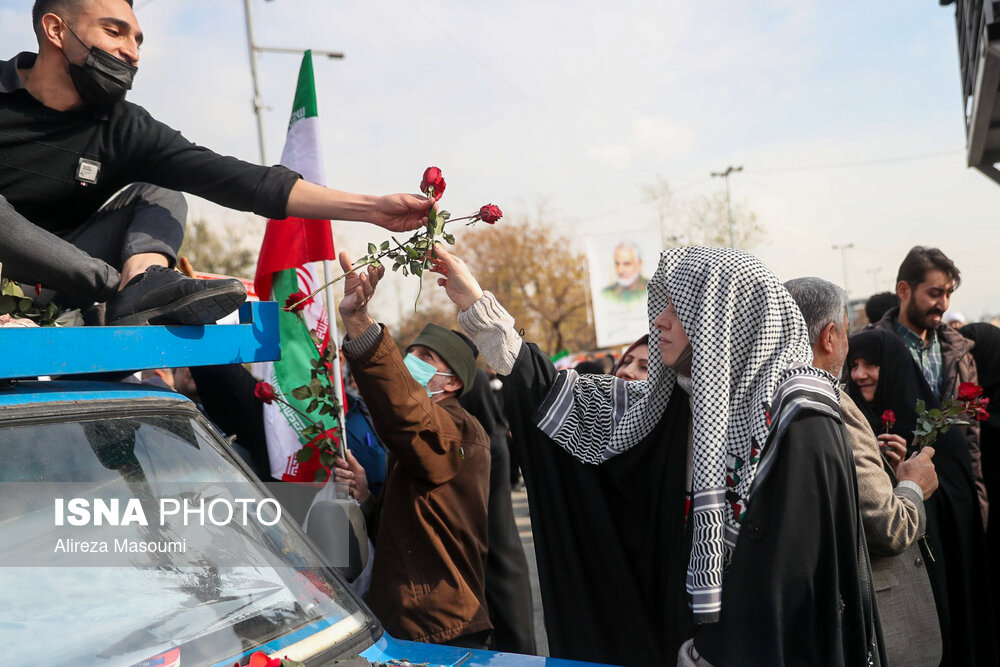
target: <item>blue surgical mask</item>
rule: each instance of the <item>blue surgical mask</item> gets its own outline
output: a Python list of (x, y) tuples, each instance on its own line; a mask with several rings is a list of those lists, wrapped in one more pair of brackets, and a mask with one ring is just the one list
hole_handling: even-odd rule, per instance
[(404, 359), (404, 363), (411, 375), (420, 385), (424, 387), (430, 397), (438, 394), (443, 393), (443, 389), (432, 393), (427, 387), (428, 383), (435, 375), (439, 374), (445, 376), (453, 376), (453, 373), (448, 373), (440, 372), (431, 364), (417, 357), (413, 353), (408, 353)]

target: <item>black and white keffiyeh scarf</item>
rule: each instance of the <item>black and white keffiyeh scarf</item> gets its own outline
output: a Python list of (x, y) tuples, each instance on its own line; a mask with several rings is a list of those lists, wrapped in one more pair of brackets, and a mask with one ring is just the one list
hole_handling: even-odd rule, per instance
[(719, 616), (724, 568), (732, 552), (751, 493), (751, 488), (769, 433), (771, 403), (778, 385), (806, 383), (816, 391), (833, 397), (836, 383), (830, 375), (811, 367), (812, 356), (807, 329), (797, 305), (772, 272), (751, 254), (731, 249), (692, 247), (665, 250), (648, 288), (650, 330), (648, 380), (627, 382), (608, 376), (582, 376), (570, 370), (560, 374), (536, 415), (538, 428), (583, 463), (599, 464), (641, 443), (661, 418), (677, 383), (676, 372), (663, 364), (653, 321), (671, 300), (693, 349), (691, 394), (692, 416), (692, 501), (693, 541), (687, 576), (687, 586), (696, 623), (715, 622)]

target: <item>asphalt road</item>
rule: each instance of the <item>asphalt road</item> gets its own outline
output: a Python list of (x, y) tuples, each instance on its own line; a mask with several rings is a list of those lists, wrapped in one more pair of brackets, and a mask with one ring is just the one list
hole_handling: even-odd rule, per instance
[(537, 651), (538, 655), (549, 656), (548, 645), (544, 626), (542, 604), (538, 584), (538, 578), (533, 539), (530, 522), (527, 495), (524, 489), (512, 492), (512, 502), (519, 534), (527, 557), (530, 575), (532, 593), (534, 622)]

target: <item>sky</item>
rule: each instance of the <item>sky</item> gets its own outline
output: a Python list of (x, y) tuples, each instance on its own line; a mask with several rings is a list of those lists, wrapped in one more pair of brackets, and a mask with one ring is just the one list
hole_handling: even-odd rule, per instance
[[(584, 249), (587, 234), (654, 225), (656, 212), (643, 203), (642, 187), (664, 177), (679, 199), (699, 197), (725, 187), (709, 173), (740, 164), (730, 182), (733, 200), (755, 212), (768, 236), (752, 250), (783, 280), (811, 274), (844, 284), (854, 299), (892, 288), (899, 263), (913, 244), (938, 246), (957, 263), (964, 277), (951, 305), (973, 320), (1000, 312), (1000, 291), (994, 287), (1000, 226), (989, 222), (1000, 206), (1000, 186), (965, 165), (965, 138), (953, 9), (933, 1), (893, 0), (877, 3), (766, 0), (752, 2), (641, 0), (620, 2), (529, 0), (445, 2), (441, 0), (250, 0), (257, 44), (272, 47), (326, 49), (345, 53), (344, 60), (314, 59), (328, 185), (367, 194), (416, 190), (425, 166), (440, 166), (449, 184), (442, 206), (459, 216), (491, 201), (509, 216), (542, 219)], [(128, 98), (197, 143), (245, 159), (259, 162), (243, 3), (235, 0), (134, 0), (146, 38), (135, 87)], [(259, 66), (268, 161), (279, 160), (300, 60), (296, 55), (261, 54)], [(30, 28), (30, 0), (0, 0), (0, 42), (8, 56), (36, 47)], [(195, 200), (192, 213), (259, 239), (265, 221)], [(358, 223), (335, 225), (337, 245), (360, 257), (367, 242), (387, 238), (381, 231)], [(417, 291), (413, 279), (386, 296), (385, 319), (392, 320)], [(854, 244), (843, 253), (832, 245)]]

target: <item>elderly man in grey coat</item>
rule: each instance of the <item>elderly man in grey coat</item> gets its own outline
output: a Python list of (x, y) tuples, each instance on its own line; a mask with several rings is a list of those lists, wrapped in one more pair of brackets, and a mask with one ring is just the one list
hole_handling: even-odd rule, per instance
[[(861, 513), (866, 539), (871, 555), (873, 579), (889, 664), (934, 667), (940, 663), (942, 654), (941, 636), (933, 594), (917, 541), (923, 535), (926, 521), (924, 502), (939, 485), (932, 460), (933, 450), (926, 447), (920, 454), (899, 462), (894, 472), (880, 446), (899, 447), (891, 440), (900, 438), (891, 434), (876, 437), (860, 410), (847, 393), (841, 391), (841, 408), (845, 427), (855, 460)], [(819, 278), (808, 277), (790, 280), (785, 285), (802, 312), (807, 325), (814, 356), (813, 365), (840, 377), (848, 351), (847, 295), (840, 287)]]

